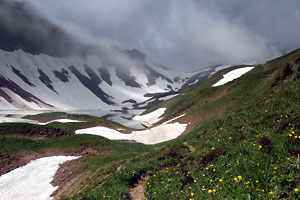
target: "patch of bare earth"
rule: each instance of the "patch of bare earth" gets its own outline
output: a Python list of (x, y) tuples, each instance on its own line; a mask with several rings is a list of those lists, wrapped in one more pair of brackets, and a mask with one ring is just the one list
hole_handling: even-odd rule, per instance
[(130, 197), (131, 200), (146, 200), (145, 193), (144, 195), (145, 191), (145, 186), (147, 181), (149, 177), (149, 173), (145, 173), (147, 174), (143, 174), (138, 181), (134, 186), (134, 187), (131, 188), (129, 193)]
[(78, 159), (69, 161), (62, 164), (56, 173), (53, 180), (51, 184), (55, 186), (58, 186), (58, 188), (51, 196), (55, 198), (53, 199), (58, 199), (58, 198), (71, 196), (77, 192), (81, 187), (79, 186), (82, 186), (77, 184), (81, 182), (82, 176), (85, 174), (78, 174), (78, 172), (75, 172), (71, 169), (85, 158), (80, 158)]

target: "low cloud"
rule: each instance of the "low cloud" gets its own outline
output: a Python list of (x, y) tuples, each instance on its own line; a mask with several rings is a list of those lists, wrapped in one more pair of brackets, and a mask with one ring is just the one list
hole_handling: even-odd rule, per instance
[(103, 46), (114, 45), (126, 49), (136, 48), (140, 50), (156, 62), (172, 68), (193, 70), (211, 65), (222, 64), (233, 64), (267, 58), (283, 50), (288, 50), (300, 47), (300, 42), (299, 38), (300, 32), (300, 0), (255, 0), (251, 1), (231, 0), (191, 0), (187, 1), (175, 0), (158, 1), (148, 0), (111, 0), (107, 1), (91, 0), (22, 0), (34, 6), (37, 11), (36, 14), (44, 17), (65, 30), (79, 41), (89, 44), (99, 44)]

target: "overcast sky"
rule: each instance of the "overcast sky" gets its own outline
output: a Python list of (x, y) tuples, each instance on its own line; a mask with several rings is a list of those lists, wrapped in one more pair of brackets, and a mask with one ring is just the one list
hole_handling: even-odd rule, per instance
[(142, 0), (22, 0), (32, 3), (42, 16), (63, 28), (81, 41), (88, 43), (98, 43), (104, 45), (116, 45), (122, 48), (130, 49), (135, 48), (141, 50), (152, 60), (170, 67), (195, 69), (211, 65), (222, 64), (234, 64), (247, 61), (251, 61), (272, 56), (280, 50), (300, 48), (300, 0), (253, 0), (249, 1), (241, 0)]

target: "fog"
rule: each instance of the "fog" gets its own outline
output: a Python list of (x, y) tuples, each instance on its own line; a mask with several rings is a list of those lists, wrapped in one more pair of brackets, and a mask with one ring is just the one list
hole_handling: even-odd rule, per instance
[(33, 13), (52, 22), (66, 31), (79, 41), (88, 44), (98, 44), (104, 46), (115, 46), (126, 49), (138, 49), (144, 53), (151, 59), (156, 62), (175, 69), (184, 69), (193, 70), (212, 65), (225, 64), (235, 64), (265, 59), (277, 55), (281, 52), (291, 50), (300, 47), (300, 0), (254, 0), (250, 1), (232, 0), (166, 0), (162, 1), (144, 0), (111, 0), (107, 1), (89, 0), (18, 0), (34, 7)]

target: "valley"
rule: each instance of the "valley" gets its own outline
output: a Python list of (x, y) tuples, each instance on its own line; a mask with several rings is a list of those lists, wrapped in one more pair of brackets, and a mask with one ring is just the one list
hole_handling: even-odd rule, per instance
[[(153, 145), (145, 145), (113, 136), (117, 130), (129, 136), (133, 129), (96, 117), (63, 113), (50, 113), (27, 116), (27, 119), (52, 123), (37, 126), (51, 127), (63, 130), (70, 134), (52, 138), (37, 138), (31, 135), (27, 136), (14, 125), (10, 128), (9, 124), (1, 125), (0, 130), (10, 130), (8, 135), (1, 135), (2, 157), (2, 164), (9, 160), (20, 159), (22, 154), (51, 155), (43, 152), (57, 152), (52, 155), (81, 156), (78, 163), (70, 166), (64, 170), (71, 170), (73, 175), (68, 184), (63, 181), (55, 193), (55, 198), (62, 197), (76, 199), (122, 199), (129, 198), (129, 191), (146, 173), (145, 187), (145, 198), (164, 199), (169, 195), (182, 199), (199, 195), (199, 198), (221, 198), (226, 192), (229, 196), (233, 191), (237, 198), (243, 198), (249, 195), (254, 198), (267, 198), (278, 195), (298, 195), (289, 188), (297, 187), (297, 178), (293, 179), (291, 183), (281, 188), (273, 188), (273, 184), (279, 184), (291, 173), (298, 168), (292, 163), (297, 161), (298, 136), (299, 108), (299, 50), (277, 59), (272, 60), (257, 66), (245, 75), (222, 86), (212, 87), (212, 85), (221, 80), (223, 75), (237, 68), (235, 67), (222, 70), (195, 87), (153, 107), (142, 115), (135, 118), (154, 128), (169, 123), (188, 124), (182, 135), (178, 137), (175, 132), (169, 129), (169, 134), (175, 134), (173, 140)], [(54, 122), (58, 119), (69, 119), (59, 121), (68, 123)], [(28, 129), (32, 129), (37, 125), (31, 124)], [(157, 183), (166, 183), (163, 188)], [(98, 130), (87, 128), (98, 127)], [(154, 138), (164, 137), (158, 135)], [(288, 161), (292, 164), (285, 165)], [(146, 129), (151, 131), (152, 127)], [(99, 132), (102, 137), (97, 136)]]
[(238, 200), (265, 199), (291, 200), (300, 198), (300, 46), (298, 38), (300, 30), (296, 24), (300, 23), (299, 13), (300, 3), (296, 1), (208, 1), (204, 0), (178, 1), (122, 1), (72, 0), (72, 2), (51, 0), (0, 0), (0, 200), (204, 200), (234, 199)]

